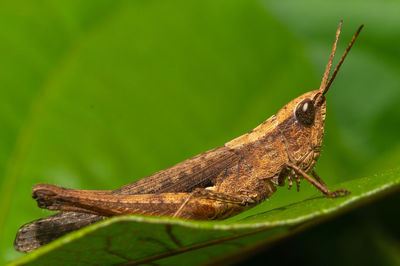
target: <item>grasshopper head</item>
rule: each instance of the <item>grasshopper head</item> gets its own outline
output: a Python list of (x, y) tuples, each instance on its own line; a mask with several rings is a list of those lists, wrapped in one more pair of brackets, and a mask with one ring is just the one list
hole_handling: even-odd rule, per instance
[(315, 163), (319, 156), (321, 148), (324, 131), (324, 125), (326, 114), (326, 103), (325, 98), (320, 90), (315, 90), (306, 93), (296, 98), (280, 109), (276, 115), (278, 122), (279, 128), (289, 160), (297, 165), (307, 172), (314, 167)]
[(326, 103), (325, 96), (344, 60), (351, 48), (355, 40), (363, 27), (363, 25), (360, 26), (347, 47), (337, 66), (328, 81), (329, 74), (331, 67), (342, 25), (342, 21), (340, 21), (332, 51), (321, 82), (320, 89), (308, 92), (296, 98), (283, 107), (276, 115), (278, 122), (280, 131), (289, 160), (307, 172), (313, 168), (319, 156), (322, 144), (322, 140), (324, 132), (324, 126), (326, 111)]
[[(279, 154), (283, 149), (286, 154), (290, 163), (298, 166), (306, 172), (309, 172), (314, 166), (319, 156), (321, 149), (324, 130), (324, 126), (326, 111), (326, 103), (325, 96), (347, 54), (363, 26), (360, 27), (351, 41), (329, 80), (328, 78), (342, 23), (341, 21), (338, 28), (332, 52), (324, 73), (321, 84), (319, 89), (305, 93), (291, 101), (278, 111), (276, 115), (271, 117), (252, 131), (224, 144), (231, 149), (240, 149), (244, 152), (251, 150), (250, 146), (260, 142), (268, 146), (264, 151), (269, 152), (270, 157), (266, 157), (264, 152), (258, 158), (267, 158), (263, 165), (267, 165), (270, 174), (277, 172), (272, 164), (266, 163), (267, 160), (272, 161), (281, 154)], [(280, 147), (274, 147), (275, 139), (279, 140)], [(275, 149), (276, 153), (270, 151)], [(281, 141), (284, 145), (280, 145)]]

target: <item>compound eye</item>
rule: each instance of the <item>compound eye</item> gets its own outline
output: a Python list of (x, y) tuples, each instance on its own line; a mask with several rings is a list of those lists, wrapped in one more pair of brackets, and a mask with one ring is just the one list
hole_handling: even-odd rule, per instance
[(313, 124), (315, 117), (315, 110), (313, 102), (311, 99), (306, 99), (304, 100), (298, 104), (296, 109), (295, 114), (297, 120), (304, 125), (309, 126)]

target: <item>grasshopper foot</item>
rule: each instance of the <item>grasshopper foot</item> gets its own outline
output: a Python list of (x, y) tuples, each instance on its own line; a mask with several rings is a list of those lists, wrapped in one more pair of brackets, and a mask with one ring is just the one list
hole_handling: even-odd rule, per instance
[(328, 198), (334, 198), (342, 196), (345, 196), (351, 193), (345, 189), (338, 189), (340, 190), (332, 191), (328, 191), (326, 195), (327, 195)]

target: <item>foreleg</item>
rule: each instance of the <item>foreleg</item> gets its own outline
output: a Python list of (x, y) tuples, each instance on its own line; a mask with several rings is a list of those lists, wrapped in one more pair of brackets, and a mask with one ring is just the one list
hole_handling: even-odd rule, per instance
[(329, 191), (325, 183), (318, 177), (316, 179), (320, 181), (315, 180), (301, 169), (295, 165), (293, 164), (288, 164), (288, 167), (292, 168), (294, 171), (308, 181), (319, 190), (328, 197), (332, 198), (337, 197), (344, 195), (348, 195), (350, 192), (344, 189), (340, 189), (335, 191)]

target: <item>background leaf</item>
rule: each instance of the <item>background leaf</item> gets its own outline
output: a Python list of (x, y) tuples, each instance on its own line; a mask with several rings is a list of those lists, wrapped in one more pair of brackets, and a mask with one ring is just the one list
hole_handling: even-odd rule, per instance
[[(13, 238), (20, 225), (51, 213), (37, 208), (30, 196), (31, 187), (37, 183), (49, 183), (81, 189), (113, 189), (219, 145), (251, 129), (274, 113), (290, 100), (304, 92), (317, 87), (330, 51), (336, 27), (341, 17), (345, 22), (338, 50), (340, 54), (356, 28), (363, 22), (366, 26), (328, 95), (328, 113), (324, 149), (316, 169), (329, 185), (369, 175), (398, 165), (400, 154), (399, 130), (400, 120), (399, 60), (400, 54), (399, 14), (400, 4), (395, 1), (261, 1), (148, 1), (41, 1), (37, 2), (4, 0), (0, 5), (0, 48), (3, 52), (0, 67), (1, 94), (0, 101), (0, 249), (2, 262), (22, 256), (12, 249)], [(303, 185), (300, 194), (282, 189), (274, 197), (282, 206), (308, 198), (316, 192), (308, 185)], [(390, 228), (391, 215), (374, 222), (384, 228)], [(384, 243), (387, 237), (377, 232), (377, 243)], [(399, 201), (386, 203), (387, 209), (395, 209)], [(371, 220), (360, 219), (356, 224), (371, 224)], [(352, 237), (365, 236), (365, 231), (357, 231)]]

